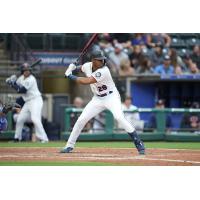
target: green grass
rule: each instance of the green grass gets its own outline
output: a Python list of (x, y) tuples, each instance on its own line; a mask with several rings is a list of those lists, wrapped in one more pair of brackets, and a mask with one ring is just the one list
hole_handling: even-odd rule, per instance
[[(171, 148), (180, 149), (200, 149), (200, 142), (145, 142), (146, 149), (147, 148), (162, 148), (173, 149)], [(76, 147), (97, 148), (95, 147), (110, 148), (132, 148), (133, 146), (132, 142), (77, 142)], [(62, 148), (65, 144), (66, 143), (62, 141), (60, 142), (50, 142), (45, 144), (37, 143), (24, 142), (18, 143), (0, 142), (0, 147), (53, 147)]]

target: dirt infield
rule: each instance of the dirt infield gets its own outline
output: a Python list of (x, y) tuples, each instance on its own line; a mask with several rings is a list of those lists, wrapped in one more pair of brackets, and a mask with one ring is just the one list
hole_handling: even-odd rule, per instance
[(59, 148), (49, 147), (27, 147), (29, 148), (22, 147), (12, 148), (2, 147), (0, 150), (0, 162), (22, 162), (26, 161), (39, 162), (73, 162), (99, 162), (106, 163), (114, 165), (118, 165), (149, 166), (200, 166), (200, 150), (168, 149), (147, 149), (147, 155), (143, 156), (138, 155), (135, 149), (129, 148), (76, 148), (73, 153), (67, 154), (59, 154)]

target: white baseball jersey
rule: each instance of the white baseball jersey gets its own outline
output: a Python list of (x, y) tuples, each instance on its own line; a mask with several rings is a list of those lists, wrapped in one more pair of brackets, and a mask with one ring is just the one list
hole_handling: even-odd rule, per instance
[(17, 84), (23, 86), (28, 90), (25, 94), (22, 94), (22, 98), (24, 99), (25, 103), (17, 118), (16, 128), (15, 135), (15, 139), (17, 139), (21, 140), (22, 138), (22, 130), (25, 122), (29, 120), (30, 122), (30, 119), (33, 123), (35, 128), (37, 138), (44, 142), (48, 142), (48, 138), (44, 129), (41, 121), (42, 111), (43, 102), (40, 91), (39, 91), (35, 77), (33, 75), (29, 75), (26, 79), (22, 74), (17, 80)]
[(23, 98), (25, 102), (30, 100), (36, 97), (41, 96), (41, 94), (38, 88), (36, 79), (35, 78), (33, 75), (31, 75), (26, 78), (23, 76), (25, 75), (21, 75), (17, 80), (17, 82), (16, 83), (21, 86), (24, 86), (27, 90), (28, 91), (24, 94), (22, 94), (22, 98)]
[(97, 82), (98, 83), (90, 84), (91, 89), (95, 96), (96, 95), (100, 95), (106, 93), (110, 91), (112, 91), (116, 90), (116, 87), (114, 82), (113, 81), (112, 77), (110, 73), (110, 71), (107, 66), (102, 66), (104, 67), (100, 68), (93, 72), (92, 69), (92, 62), (88, 62), (84, 64), (81, 69), (83, 73), (85, 73), (86, 76), (89, 77), (93, 76), (96, 80)]
[(107, 109), (111, 111), (114, 117), (128, 133), (132, 133), (135, 129), (125, 118), (122, 109), (120, 96), (118, 91), (114, 83), (108, 67), (107, 66), (103, 66), (103, 67), (96, 70), (97, 71), (92, 72), (92, 62), (87, 62), (89, 63), (85, 63), (82, 67), (82, 70), (85, 74), (88, 78), (89, 77), (93, 76), (97, 81), (96, 83), (92, 84), (90, 84), (90, 86), (94, 95), (90, 102), (87, 104), (77, 121), (74, 126), (70, 136), (66, 145), (66, 147), (70, 147), (74, 148), (75, 143), (86, 123), (91, 119), (96, 116), (101, 112)]

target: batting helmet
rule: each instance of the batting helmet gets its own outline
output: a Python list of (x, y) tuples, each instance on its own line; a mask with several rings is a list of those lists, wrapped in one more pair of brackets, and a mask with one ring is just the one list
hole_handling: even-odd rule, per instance
[(92, 54), (92, 59), (101, 60), (106, 60), (106, 56), (105, 58), (104, 53), (100, 50), (95, 50), (97, 51), (93, 51)]
[(24, 63), (21, 67), (21, 72), (23, 75), (24, 71), (30, 71), (31, 73), (32, 69), (28, 63)]

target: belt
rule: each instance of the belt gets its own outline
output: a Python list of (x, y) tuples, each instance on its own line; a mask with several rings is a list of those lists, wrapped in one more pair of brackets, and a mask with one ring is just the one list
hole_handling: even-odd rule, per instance
[(108, 95), (113, 93), (113, 91), (108, 91), (110, 92), (99, 95), (96, 95), (100, 97), (104, 97)]

